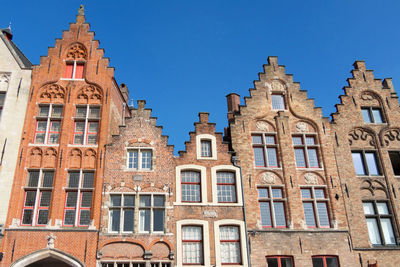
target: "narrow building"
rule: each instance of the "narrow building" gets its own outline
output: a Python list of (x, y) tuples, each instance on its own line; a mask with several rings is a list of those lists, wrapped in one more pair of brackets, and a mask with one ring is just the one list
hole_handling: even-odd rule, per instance
[(119, 130), (118, 126), (122, 124), (123, 113), (126, 101), (114, 78), (114, 69), (108, 66), (109, 60), (104, 57), (104, 51), (99, 48), (99, 42), (94, 39), (94, 33), (89, 31), (89, 24), (85, 23), (83, 6), (80, 7), (75, 24), (71, 23), (68, 31), (64, 31), (61, 39), (56, 39), (55, 46), (48, 49), (48, 55), (41, 57), (40, 65), (33, 68), (27, 109), (12, 189), (1, 252), (3, 253), (1, 266), (95, 266), (98, 243), (98, 232), (100, 228), (100, 218), (105, 146)]
[(176, 266), (248, 266), (247, 238), (244, 218), (241, 169), (233, 164), (228, 143), (223, 140), (222, 133), (215, 132), (215, 124), (209, 122), (209, 114), (202, 112), (199, 116), (199, 122), (195, 122), (195, 131), (190, 133), (190, 141), (186, 142), (186, 151), (179, 151), (179, 157), (175, 157), (175, 187), (174, 218), (176, 222)]
[(229, 124), (228, 135), (234, 152), (243, 172), (244, 194), (251, 261), (252, 266), (285, 267), (320, 267), (356, 266), (357, 262), (352, 250), (341, 187), (338, 176), (332, 143), (333, 139), (329, 119), (322, 116), (321, 108), (315, 108), (313, 99), (308, 99), (306, 91), (300, 89), (299, 83), (293, 81), (292, 75), (286, 74), (284, 66), (278, 65), (276, 57), (268, 57), (268, 64), (264, 66), (264, 72), (259, 74), (259, 80), (254, 82), (255, 88), (250, 90), (250, 97), (245, 97), (245, 105), (241, 106), (239, 94), (231, 94), (227, 95)]
[(0, 232), (0, 237), (2, 237), (8, 209), (11, 190), (14, 174), (18, 160), (18, 153), (25, 116), (28, 99), (31, 80), (32, 64), (16, 45), (12, 40), (13, 36), (10, 28), (0, 29)]
[(119, 133), (113, 136), (112, 142), (107, 145), (105, 152), (105, 161), (103, 181), (103, 198), (101, 214), (101, 230), (99, 239), (98, 266), (105, 267), (174, 267), (175, 252), (175, 237), (174, 233), (175, 225), (173, 214), (174, 169), (173, 152), (173, 146), (168, 145), (168, 137), (162, 135), (162, 127), (156, 125), (156, 118), (151, 116), (151, 109), (145, 109), (145, 100), (139, 100), (136, 108), (130, 108), (130, 114), (122, 124)]
[(372, 70), (367, 70), (363, 61), (355, 61), (352, 76), (348, 81), (349, 85), (344, 88), (344, 95), (340, 95), (340, 102), (337, 106), (337, 112), (332, 115), (332, 128), (334, 132), (332, 139), (341, 181), (353, 249), (359, 261), (358, 266), (400, 266), (400, 253), (399, 246), (400, 242), (399, 221), (400, 204), (397, 198), (400, 197), (400, 110), (398, 98), (393, 86), (391, 79), (375, 79)]

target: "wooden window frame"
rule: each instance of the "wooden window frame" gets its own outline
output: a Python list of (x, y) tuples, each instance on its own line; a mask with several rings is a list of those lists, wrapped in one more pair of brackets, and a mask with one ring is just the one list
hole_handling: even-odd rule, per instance
[[(36, 118), (36, 123), (34, 139), (34, 143), (37, 144), (47, 144), (54, 145), (59, 144), (61, 132), (63, 113), (63, 105), (61, 104), (55, 104), (49, 103), (51, 104), (39, 104), (38, 107), (38, 112)], [(53, 122), (59, 122), (60, 124), (60, 129), (57, 133), (56, 131), (52, 132), (51, 130), (51, 126)], [(53, 116), (53, 109), (57, 107), (61, 107), (62, 111), (61, 112), (61, 116)], [(50, 140), (50, 134), (58, 134), (58, 142), (56, 143), (51, 143)], [(38, 131), (38, 126), (40, 122), (46, 122), (46, 129), (43, 131)], [(35, 140), (38, 134), (43, 134), (45, 135), (43, 141), (43, 143), (39, 143)], [(40, 111), (41, 107), (48, 107), (48, 111), (46, 115), (44, 116), (40, 114)]]
[(336, 258), (338, 265), (338, 267), (340, 267), (339, 257), (334, 255), (319, 255), (317, 256), (312, 256), (312, 260), (314, 258), (321, 258), (323, 259), (323, 263), (324, 267), (327, 267), (326, 259), (329, 258)]
[(281, 267), (281, 259), (285, 259), (289, 258), (291, 261), (293, 267), (295, 266), (293, 258), (293, 256), (281, 255), (278, 255), (274, 256), (266, 256), (266, 264), (267, 264), (266, 266), (268, 267), (268, 259), (277, 259), (278, 261), (278, 267)]
[[(322, 167), (321, 162), (322, 162), (320, 158), (321, 157), (320, 152), (320, 146), (318, 142), (317, 134), (315, 133), (295, 133), (297, 134), (292, 134), (292, 139), (293, 149), (296, 150), (302, 150), (306, 167), (298, 166), (297, 165), (296, 157), (295, 156), (296, 168), (305, 169), (309, 168), (312, 169), (321, 169)], [(310, 161), (308, 151), (311, 150), (315, 150), (316, 152), (316, 158), (318, 165), (319, 166), (310, 166)], [(301, 138), (302, 142), (302, 144), (294, 144), (293, 139), (296, 137)], [(311, 136), (314, 140), (314, 144), (307, 144), (307, 138), (310, 138)]]
[[(134, 148), (128, 147), (130, 148), (127, 148), (126, 156), (127, 154), (126, 161), (126, 167), (128, 170), (137, 171), (152, 171), (153, 169), (153, 148), (149, 147)], [(142, 168), (143, 159), (142, 152), (145, 152), (143, 151), (147, 151), (151, 152), (151, 157), (150, 168)], [(137, 168), (134, 167), (134, 163), (131, 168), (129, 165), (129, 161), (131, 157), (130, 154), (130, 152), (137, 152), (138, 161)]]
[[(302, 204), (307, 203), (312, 203), (313, 209), (314, 218), (315, 222), (315, 226), (308, 226), (307, 224), (307, 228), (332, 228), (331, 219), (329, 200), (327, 196), (327, 190), (326, 186), (304, 186), (300, 187), (300, 194), (302, 189), (303, 190), (310, 190), (311, 196), (311, 198), (303, 198), (302, 194), (301, 196), (302, 202)], [(326, 205), (326, 209), (328, 218), (329, 226), (322, 226), (320, 225), (320, 221), (318, 209), (318, 203), (325, 203)], [(315, 194), (315, 189), (322, 189), (324, 194), (324, 198), (317, 198)], [(305, 217), (305, 213), (303, 209), (303, 214)]]
[[(362, 108), (361, 106), (361, 111), (365, 110), (367, 111), (370, 118), (371, 118), (371, 122), (366, 122), (364, 118), (363, 114), (362, 112), (363, 121), (364, 123), (369, 124), (385, 124), (386, 122), (384, 114), (383, 116), (383, 111), (381, 107), (377, 106), (363, 106)], [(373, 111), (374, 110), (379, 110), (380, 118), (382, 122), (376, 122), (375, 117)]]
[[(77, 105), (76, 107), (74, 121), (74, 132), (73, 137), (72, 144), (77, 145), (94, 146), (98, 145), (99, 137), (99, 133), (101, 114), (101, 106), (99, 105)], [(76, 124), (80, 122), (84, 122), (84, 129), (83, 133), (81, 132), (76, 132)], [(90, 123), (97, 123), (97, 131), (95, 132), (89, 132)], [(92, 109), (96, 109), (99, 108), (99, 116), (97, 117), (92, 117), (90, 112)], [(95, 144), (89, 144), (88, 139), (89, 141), (89, 135), (97, 135)], [(82, 143), (75, 143), (75, 136), (79, 134), (83, 134)], [(86, 108), (86, 113), (84, 117), (79, 115), (78, 114), (77, 112), (79, 108)]]
[[(237, 230), (238, 235), (239, 239), (235, 240), (227, 240), (219, 239), (220, 244), (223, 243), (238, 243), (239, 245), (240, 262), (234, 262), (236, 263), (226, 262), (226, 263), (222, 261), (222, 256), (221, 259), (221, 264), (224, 265), (241, 265), (243, 260), (242, 259), (242, 251), (240, 236), (241, 236), (240, 227), (241, 226), (235, 225), (220, 225), (219, 228), (221, 234), (221, 228), (226, 227), (235, 227)], [(221, 248), (221, 245), (220, 246)]]
[[(236, 177), (236, 173), (232, 171), (228, 171), (220, 170), (216, 172), (216, 176), (217, 192), (217, 199), (218, 203), (237, 203), (238, 199), (237, 192)], [(219, 186), (233, 186), (234, 188), (235, 197), (236, 201), (220, 201), (218, 198)], [(218, 180), (218, 173), (232, 173), (233, 175), (233, 183), (219, 183)]]
[[(354, 160), (353, 162), (354, 170), (356, 174), (356, 176), (362, 177), (373, 176), (373, 177), (382, 176), (382, 170), (377, 150), (353, 150), (351, 151), (352, 155), (356, 153), (360, 153), (361, 155), (361, 159), (365, 175), (363, 175), (357, 174), (354, 164)], [(377, 168), (378, 174), (376, 175), (371, 175), (370, 172), (366, 158), (366, 153), (373, 153), (374, 155), (375, 163)]]
[[(252, 145), (253, 150), (254, 164), (256, 168), (281, 168), (280, 160), (279, 147), (277, 140), (277, 134), (275, 133), (252, 133)], [(255, 155), (254, 150), (256, 148), (262, 148), (263, 150), (263, 155), (264, 165), (262, 166), (257, 166), (256, 163)], [(269, 165), (268, 160), (268, 148), (270, 148), (275, 149), (277, 166), (275, 166)], [(258, 136), (261, 137), (262, 144), (256, 144), (253, 142), (253, 138), (254, 136)], [(266, 137), (273, 137), (274, 139), (274, 144), (267, 144), (265, 140)]]
[[(270, 206), (270, 208), (269, 206), (270, 212), (271, 226), (266, 225), (262, 225), (262, 228), (287, 228), (287, 224), (286, 211), (287, 199), (283, 196), (285, 196), (284, 191), (284, 186), (261, 186), (257, 187), (257, 191), (260, 189), (267, 189), (268, 191), (268, 197), (260, 197), (258, 192), (258, 202), (260, 218), (261, 220), (261, 207), (260, 203), (263, 202), (268, 202)], [(274, 203), (277, 202), (283, 203), (284, 212), (285, 226), (278, 226), (277, 227), (276, 222), (275, 210)], [(282, 198), (273, 197), (272, 190), (274, 189), (280, 189), (282, 194)]]
[[(201, 172), (198, 170), (190, 170), (184, 169), (186, 170), (181, 170), (180, 174), (181, 184), (181, 202), (184, 203), (202, 203), (202, 182)], [(199, 201), (191, 201), (183, 200), (184, 195), (183, 192), (184, 192), (183, 187), (184, 185), (188, 185), (189, 184), (199, 185)], [(185, 172), (195, 172), (199, 174), (199, 182), (183, 182), (182, 179), (182, 174)]]
[[(182, 250), (182, 264), (185, 265), (204, 265), (205, 260), (204, 256), (204, 229), (202, 225), (193, 225), (189, 224), (187, 225), (183, 225), (181, 226), (181, 230), (182, 238), (181, 236)], [(186, 243), (201, 243), (202, 257), (201, 262), (199, 263), (186, 263), (183, 261), (185, 257), (184, 256), (184, 244)], [(199, 240), (187, 240), (183, 239), (184, 228), (186, 227), (195, 227), (200, 228), (200, 231), (202, 235), (201, 238), (203, 239)]]

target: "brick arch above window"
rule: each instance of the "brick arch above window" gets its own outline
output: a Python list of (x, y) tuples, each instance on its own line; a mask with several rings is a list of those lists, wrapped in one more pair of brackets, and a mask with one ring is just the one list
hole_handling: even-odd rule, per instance
[(367, 147), (371, 147), (376, 148), (377, 146), (376, 137), (375, 133), (372, 129), (364, 127), (358, 127), (353, 129), (349, 132), (348, 137), (349, 145), (352, 147), (358, 147), (362, 148)]
[(73, 43), (67, 48), (66, 53), (65, 59), (68, 60), (87, 60), (88, 56), (86, 47), (83, 44), (79, 43)]
[(90, 84), (91, 85), (86, 85), (79, 90), (76, 95), (77, 103), (78, 104), (100, 104), (102, 103), (103, 95), (103, 91), (99, 86)]
[(41, 87), (38, 94), (37, 102), (42, 103), (59, 103), (61, 104), (65, 102), (65, 96), (66, 90), (61, 86), (55, 83), (50, 83), (52, 84), (47, 84)]

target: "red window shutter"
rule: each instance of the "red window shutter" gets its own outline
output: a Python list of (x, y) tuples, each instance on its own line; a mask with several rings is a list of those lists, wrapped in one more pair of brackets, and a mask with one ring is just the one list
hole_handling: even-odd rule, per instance
[(74, 64), (72, 63), (67, 63), (66, 66), (66, 70), (64, 78), (68, 78), (70, 79), (74, 77), (72, 77), (73, 73), (73, 68)]
[(76, 66), (75, 75), (75, 79), (83, 79), (84, 64), (82, 63), (77, 63)]

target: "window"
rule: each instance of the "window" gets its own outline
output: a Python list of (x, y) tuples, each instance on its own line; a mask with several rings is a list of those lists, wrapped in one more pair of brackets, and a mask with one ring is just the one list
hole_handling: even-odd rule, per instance
[(63, 106), (59, 105), (50, 104), (48, 105), (39, 105), (39, 108), (37, 118), (35, 136), (35, 143), (40, 144), (58, 144), (59, 140), (61, 125), (62, 114), (63, 110)]
[(367, 123), (374, 123), (379, 124), (384, 123), (381, 108), (377, 107), (363, 107), (362, 109), (361, 107), (364, 122)]
[(183, 256), (182, 258), (183, 264), (203, 264), (203, 241), (202, 226), (182, 226), (182, 244)]
[(84, 62), (74, 61), (70, 61), (66, 62), (66, 69), (64, 77), (66, 79), (83, 79), (84, 69), (85, 64)]
[(267, 267), (293, 267), (293, 257), (289, 256), (268, 256), (267, 258), (266, 256), (267, 263)]
[(3, 110), (6, 94), (6, 92), (0, 92), (0, 118)]
[(96, 145), (97, 143), (98, 131), (100, 115), (100, 106), (92, 106), (86, 105), (84, 106), (77, 106), (76, 109), (74, 132), (73, 144), (86, 145)]
[(211, 140), (203, 140), (205, 139), (201, 140), (201, 157), (212, 157), (212, 144)]
[(285, 203), (286, 199), (283, 198), (283, 188), (279, 188), (268, 186), (270, 187), (266, 187), (258, 188), (258, 197), (260, 212), (262, 227), (270, 228), (268, 227), (284, 228), (286, 227), (285, 210)]
[(221, 264), (241, 264), (241, 247), (240, 242), (239, 227), (235, 226), (220, 226), (220, 237), (221, 259)]
[(372, 245), (396, 245), (396, 242), (392, 224), (393, 216), (386, 201), (367, 201), (363, 203), (363, 207), (366, 218), (367, 225), (370, 241)]
[[(138, 195), (139, 199), (139, 207), (135, 207), (135, 199), (136, 195), (120, 194), (114, 194), (110, 196), (110, 215), (109, 232), (127, 233), (133, 233), (134, 231), (134, 220), (135, 213), (139, 215), (139, 231), (135, 231), (136, 232), (143, 232), (147, 233), (152, 232), (164, 232), (165, 196), (163, 195)], [(134, 211), (138, 209), (138, 214)]]
[(165, 202), (165, 196), (161, 195), (140, 195), (139, 208), (139, 232), (164, 232), (164, 224)]
[(200, 172), (192, 171), (182, 171), (181, 174), (182, 197), (182, 202), (201, 202), (201, 183)]
[(320, 168), (320, 165), (318, 157), (318, 149), (319, 145), (317, 143), (317, 135), (308, 135), (304, 134), (302, 135), (296, 135), (292, 136), (292, 140), (294, 148), (296, 164), (297, 168)]
[(339, 264), (338, 257), (334, 256), (313, 256), (312, 259), (313, 267), (339, 267)]
[(391, 162), (391, 163), (393, 170), (395, 176), (400, 176), (400, 152), (398, 151), (389, 151), (389, 155)]
[(217, 172), (217, 184), (218, 198), (218, 202), (223, 203), (235, 203), (237, 202), (236, 193), (236, 178), (234, 173), (232, 172), (224, 172), (220, 171), (222, 172)]
[(281, 94), (272, 94), (271, 97), (272, 109), (275, 110), (283, 110), (285, 109), (285, 105), (284, 96)]
[(381, 175), (379, 167), (378, 167), (376, 155), (374, 151), (352, 151), (353, 164), (354, 164), (355, 171), (357, 176), (366, 176)]
[(252, 137), (253, 148), (255, 164), (256, 168), (257, 167), (279, 168), (279, 163), (277, 154), (277, 150), (278, 146), (276, 140), (276, 134), (253, 134)]
[(69, 177), (66, 191), (66, 198), (64, 212), (64, 217), (63, 226), (88, 226), (90, 223), (91, 208), (94, 183), (94, 172), (90, 171), (81, 171), (69, 171), (68, 174)]
[(310, 228), (330, 228), (330, 221), (328, 211), (328, 198), (326, 197), (325, 188), (317, 187), (310, 187), (306, 188), (301, 188), (301, 194), (306, 225)]
[(151, 170), (152, 168), (152, 150), (150, 149), (129, 149), (127, 153), (127, 165), (128, 169), (141, 170)]
[(25, 193), (23, 210), (22, 219), (22, 225), (44, 225), (48, 224), (49, 210), (54, 177), (54, 171), (46, 170), (29, 170), (28, 175), (27, 184), (25, 188)]

